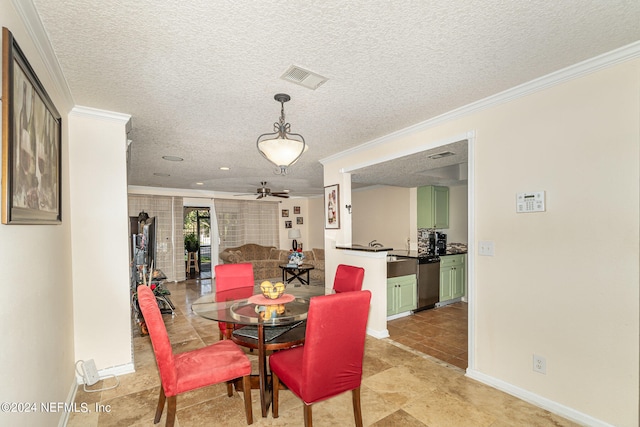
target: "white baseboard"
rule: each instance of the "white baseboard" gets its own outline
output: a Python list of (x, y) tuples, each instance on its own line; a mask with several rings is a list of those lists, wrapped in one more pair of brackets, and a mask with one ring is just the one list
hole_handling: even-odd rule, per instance
[[(70, 408), (75, 400), (77, 389), (77, 380), (72, 382), (67, 398), (65, 402)], [(70, 411), (61, 411), (61, 416), (58, 423), (58, 427), (64, 427), (67, 425)]]
[(497, 389), (505, 392), (534, 405), (575, 422), (586, 426), (595, 427), (615, 427), (603, 421), (541, 396), (503, 381), (469, 368), (466, 371), (466, 376)]
[(375, 330), (367, 327), (366, 334), (378, 339), (388, 338), (390, 336), (387, 329), (381, 330)]
[(411, 311), (407, 311), (405, 312), (404, 312), (392, 315), (387, 317), (387, 321), (394, 320), (400, 318), (409, 316), (413, 314), (413, 312)]

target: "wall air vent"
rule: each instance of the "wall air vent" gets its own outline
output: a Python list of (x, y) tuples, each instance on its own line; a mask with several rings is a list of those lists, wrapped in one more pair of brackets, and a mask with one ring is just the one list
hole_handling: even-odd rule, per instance
[(444, 152), (433, 154), (428, 156), (428, 158), (433, 159), (437, 159), (441, 158), (455, 155), (455, 153), (448, 151), (444, 151)]
[(315, 90), (329, 79), (320, 75), (293, 65), (288, 68), (280, 78), (287, 81), (303, 86), (310, 89)]

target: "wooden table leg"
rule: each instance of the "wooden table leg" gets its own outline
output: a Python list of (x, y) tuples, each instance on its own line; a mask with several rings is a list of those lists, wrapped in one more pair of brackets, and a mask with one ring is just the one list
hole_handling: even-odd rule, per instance
[(271, 396), (269, 379), (267, 373), (265, 344), (263, 324), (259, 322), (258, 327), (258, 346), (259, 368), (259, 373), (260, 395), (262, 417), (267, 417), (267, 413), (271, 402)]

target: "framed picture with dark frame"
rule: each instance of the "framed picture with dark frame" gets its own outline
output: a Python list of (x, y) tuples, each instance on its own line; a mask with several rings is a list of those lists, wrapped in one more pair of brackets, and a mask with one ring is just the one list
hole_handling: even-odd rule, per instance
[(334, 185), (324, 187), (324, 198), (325, 220), (325, 229), (340, 229), (339, 218), (339, 183)]
[(301, 207), (299, 206), (294, 206), (293, 208), (294, 214), (298, 214), (299, 215), (301, 211)]
[(292, 221), (288, 220), (289, 221), (285, 221), (285, 228), (288, 229), (292, 228)]
[(296, 224), (303, 224), (303, 217), (296, 217)]
[(2, 205), (2, 224), (61, 224), (61, 117), (27, 59), (9, 30), (3, 27), (2, 32)]
[(282, 209), (281, 212), (281, 216), (284, 217), (289, 217), (289, 210), (287, 209)]

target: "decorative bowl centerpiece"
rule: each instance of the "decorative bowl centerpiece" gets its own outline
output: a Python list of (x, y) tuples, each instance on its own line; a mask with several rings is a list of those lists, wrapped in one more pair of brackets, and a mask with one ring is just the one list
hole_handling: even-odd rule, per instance
[(276, 299), (281, 297), (286, 289), (286, 285), (282, 282), (278, 282), (274, 284), (266, 279), (260, 284), (260, 288), (265, 298), (270, 299)]

